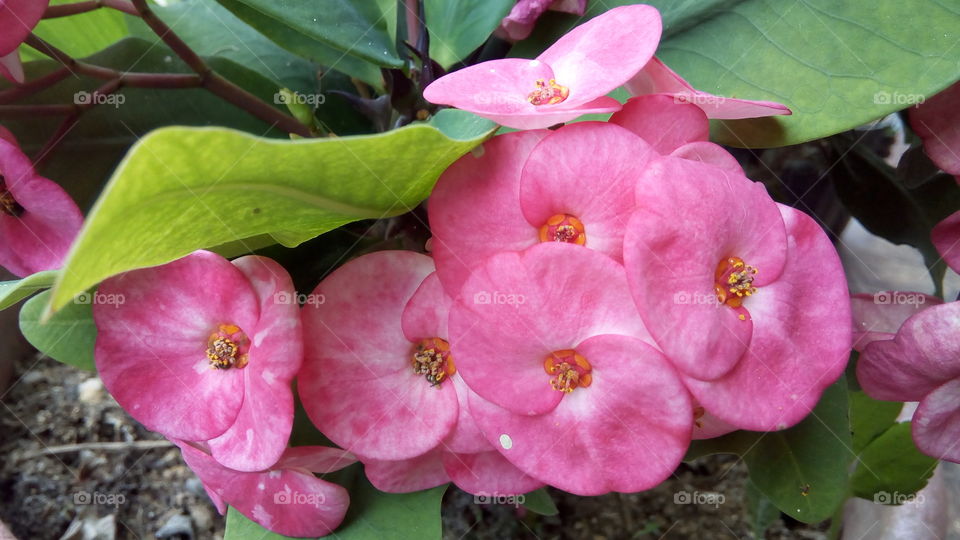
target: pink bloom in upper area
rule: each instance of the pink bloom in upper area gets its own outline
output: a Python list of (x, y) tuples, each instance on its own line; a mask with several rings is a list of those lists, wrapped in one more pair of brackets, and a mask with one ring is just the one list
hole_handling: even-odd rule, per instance
[(519, 0), (509, 13), (502, 21), (498, 33), (513, 41), (522, 40), (529, 36), (537, 20), (546, 10), (565, 12), (583, 16), (588, 0)]
[(691, 438), (693, 411), (689, 395), (671, 364), (648, 341), (642, 321), (630, 298), (623, 267), (611, 258), (595, 251), (561, 243), (544, 243), (519, 252), (505, 252), (487, 259), (467, 280), (450, 313), (450, 332), (458, 370), (472, 390), (470, 412), (483, 433), (505, 458), (528, 475), (569, 492), (590, 496), (611, 491), (632, 492), (654, 487), (668, 476), (680, 462)]
[(738, 119), (792, 114), (789, 108), (777, 102), (748, 100), (724, 97), (697, 90), (657, 58), (653, 58), (624, 85), (632, 95), (655, 94), (667, 94), (682, 103), (691, 103), (702, 109), (709, 118), (722, 119)]
[(905, 320), (922, 310), (943, 303), (940, 298), (916, 292), (883, 291), (872, 294), (857, 294), (851, 296), (853, 331), (853, 348), (862, 353), (870, 342), (893, 339)]
[(851, 320), (845, 277), (837, 253), (820, 227), (804, 213), (775, 203), (761, 185), (728, 168), (694, 160), (665, 158), (648, 166), (647, 177), (638, 183), (637, 208), (630, 220), (624, 240), (624, 260), (633, 297), (646, 326), (667, 357), (677, 366), (697, 402), (713, 415), (738, 428), (756, 430), (780, 429), (794, 424), (808, 414), (823, 392), (843, 371), (850, 350)]
[(659, 13), (654, 7), (643, 5), (630, 5), (612, 9), (573, 29), (534, 60), (511, 58), (483, 62), (451, 73), (435, 81), (424, 90), (424, 98), (436, 104), (448, 105), (469, 111), (508, 127), (520, 129), (542, 128), (569, 121), (587, 113), (609, 113), (620, 109), (620, 102), (605, 96), (634, 76), (652, 56), (659, 42), (662, 27)]
[(206, 442), (214, 458), (226, 467), (247, 472), (269, 469), (283, 454), (292, 428), (293, 411), (292, 380), (302, 363), (303, 347), (299, 313), (290, 276), (278, 263), (260, 256), (246, 256), (230, 262), (214, 253), (199, 251), (165, 265), (125, 273), (103, 282), (98, 293), (116, 301), (111, 304), (97, 303), (92, 308), (98, 332), (95, 349), (96, 367), (108, 390), (125, 410), (148, 428), (172, 438)]
[(0, 264), (14, 274), (21, 277), (37, 272), (61, 267), (64, 259), (83, 222), (82, 214), (74, 201), (59, 185), (36, 174), (30, 161), (19, 148), (12, 134), (0, 126)]
[(315, 477), (313, 473), (331, 473), (357, 462), (355, 458), (342, 450), (327, 447), (311, 446), (287, 448), (276, 464), (262, 471), (244, 472), (225, 467), (210, 455), (207, 449), (184, 441), (173, 440), (180, 448), (185, 462), (197, 475), (220, 513), (224, 514), (229, 505), (270, 531), (287, 536), (314, 538), (327, 535), (341, 524), (349, 505), (349, 493), (342, 487)]
[(956, 83), (922, 103), (909, 110), (909, 122), (915, 133), (922, 139), (925, 151), (932, 161), (945, 172), (954, 175), (960, 175), (960, 83)]
[(0, 29), (4, 29), (0, 35), (0, 74), (12, 82), (23, 83), (24, 75), (18, 53), (18, 47), (30, 33), (40, 20), (49, 3), (49, 0), (5, 0), (0, 3)]
[(654, 152), (641, 138), (618, 126), (597, 122), (583, 122), (565, 126), (553, 132), (528, 131), (503, 134), (485, 143), (480, 157), (468, 153), (444, 172), (430, 199), (428, 209), (433, 239), (431, 243), (441, 281), (449, 294), (454, 295), (476, 266), (491, 256), (503, 251), (519, 251), (542, 242), (570, 243), (599, 251), (618, 261), (622, 260), (622, 244), (627, 218), (635, 206), (636, 183)]
[(934, 227), (931, 235), (931, 239), (939, 253), (948, 266), (955, 271), (960, 272), (960, 210), (946, 218)]
[(894, 401), (921, 401), (912, 420), (913, 439), (919, 449), (930, 456), (960, 463), (960, 301), (930, 307), (910, 316), (899, 329), (893, 339), (873, 341), (866, 346), (857, 363), (857, 378), (864, 390), (875, 399)]

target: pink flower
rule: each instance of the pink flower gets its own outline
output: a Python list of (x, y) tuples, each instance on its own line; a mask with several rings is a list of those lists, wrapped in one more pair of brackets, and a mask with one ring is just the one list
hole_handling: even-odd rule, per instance
[(762, 430), (782, 429), (799, 421), (815, 406), (823, 389), (842, 373), (849, 353), (851, 336), (849, 299), (843, 269), (828, 238), (812, 219), (800, 212), (773, 202), (763, 187), (731, 169), (709, 163), (667, 157), (651, 165), (637, 187), (637, 209), (629, 221), (624, 242), (624, 259), (632, 295), (651, 335), (681, 373), (695, 400), (713, 415), (741, 429)]
[(899, 329), (893, 339), (878, 340), (867, 344), (858, 361), (857, 378), (865, 391), (875, 399), (894, 401), (921, 401), (912, 420), (913, 439), (919, 449), (930, 456), (960, 463), (960, 352), (960, 301), (930, 307), (910, 316)]
[(953, 175), (960, 175), (960, 113), (960, 83), (956, 83), (911, 109), (909, 113), (910, 124), (915, 133), (922, 139), (925, 151), (933, 162), (944, 171)]
[(519, 0), (502, 22), (497, 35), (503, 34), (508, 39), (514, 41), (522, 40), (529, 36), (537, 20), (547, 10), (566, 12), (582, 16), (586, 8), (587, 0)]
[(458, 371), (476, 395), (469, 398), (471, 414), (486, 438), (517, 468), (537, 479), (575, 494), (592, 495), (612, 491), (633, 492), (656, 486), (675, 469), (690, 442), (693, 414), (690, 398), (669, 362), (644, 340), (647, 334), (630, 296), (622, 266), (605, 254), (562, 243), (545, 243), (517, 252), (505, 252), (489, 258), (467, 279), (450, 314), (450, 331)]
[(298, 308), (289, 274), (273, 260), (251, 255), (230, 262), (211, 252), (199, 251), (162, 266), (129, 272), (103, 282), (97, 296), (113, 300), (112, 304), (95, 302), (93, 315), (98, 331), (95, 352), (96, 366), (108, 390), (129, 413), (148, 428), (171, 438), (206, 442), (214, 458), (224, 466), (241, 471), (259, 471), (271, 467), (283, 454), (292, 428), (293, 408), (291, 381), (301, 365), (303, 345)]
[(631, 5), (612, 9), (569, 32), (534, 60), (509, 58), (480, 63), (449, 74), (435, 81), (424, 90), (424, 98), (434, 103), (448, 105), (469, 111), (511, 128), (524, 129), (543, 128), (568, 121), (587, 113), (609, 113), (620, 109), (620, 103), (605, 95), (622, 85), (639, 71), (652, 56), (658, 44), (661, 32), (660, 15), (654, 7), (643, 5)]
[(185, 441), (173, 440), (180, 448), (185, 462), (196, 473), (221, 515), (229, 504), (247, 517), (273, 532), (288, 536), (313, 538), (327, 535), (341, 524), (349, 505), (349, 494), (343, 487), (317, 478), (313, 473), (331, 473), (357, 461), (350, 454), (338, 449), (315, 446), (287, 448), (278, 462), (266, 470), (250, 472), (236, 471), (222, 465), (205, 449)]
[(489, 257), (504, 251), (519, 251), (542, 242), (567, 242), (602, 252), (618, 261), (622, 260), (622, 244), (627, 218), (635, 206), (636, 183), (653, 152), (648, 144), (625, 129), (606, 123), (583, 122), (565, 126), (554, 132), (528, 131), (503, 134), (484, 144), (482, 156), (467, 154), (444, 172), (429, 201), (429, 219), (434, 237), (431, 243), (441, 281), (448, 293), (454, 295), (473, 270)]
[(17, 49), (38, 23), (49, 4), (49, 0), (6, 0), (0, 3), (0, 28), (4, 29), (0, 37), (0, 74), (12, 82), (21, 83), (25, 80)]
[[(83, 217), (78, 207), (66, 192), (57, 184), (36, 174), (29, 159), (19, 148), (12, 134), (0, 126), (0, 264), (14, 274), (21, 277), (37, 272), (61, 267), (64, 259), (83, 222)], [(5, 13), (5, 8), (0, 7), (0, 14)]]
[(691, 103), (702, 109), (709, 118), (724, 119), (738, 119), (792, 114), (789, 108), (777, 102), (748, 100), (718, 96), (694, 89), (691, 85), (657, 58), (653, 58), (636, 75), (624, 85), (632, 95), (657, 94), (664, 94), (672, 97), (680, 103)]
[(904, 321), (921, 310), (944, 303), (940, 298), (916, 292), (883, 291), (872, 294), (857, 294), (851, 296), (853, 331), (853, 348), (862, 353), (869, 344), (875, 341), (893, 339)]
[(932, 231), (931, 239), (943, 259), (948, 266), (955, 271), (960, 272), (960, 211), (957, 211), (936, 225)]

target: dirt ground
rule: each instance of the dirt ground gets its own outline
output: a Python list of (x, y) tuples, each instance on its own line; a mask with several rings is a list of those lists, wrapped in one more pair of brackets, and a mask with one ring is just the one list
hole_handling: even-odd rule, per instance
[[(20, 540), (67, 538), (73, 540), (93, 538), (142, 539), (159, 537), (183, 539), (222, 539), (224, 522), (206, 496), (201, 485), (174, 448), (130, 418), (103, 389), (96, 376), (30, 352), (15, 363), (11, 389), (0, 399), (0, 457), (0, 518)], [(745, 467), (732, 456), (714, 456), (680, 468), (675, 476), (654, 490), (638, 494), (583, 497), (551, 492), (561, 513), (547, 518), (509, 505), (475, 505), (472, 496), (451, 487), (443, 503), (444, 538), (450, 539), (471, 538), (670, 539), (712, 539), (753, 538), (744, 505)], [(778, 519), (765, 538), (825, 538), (822, 530)], [(680, 491), (722, 494), (723, 505), (674, 504), (674, 495)]]

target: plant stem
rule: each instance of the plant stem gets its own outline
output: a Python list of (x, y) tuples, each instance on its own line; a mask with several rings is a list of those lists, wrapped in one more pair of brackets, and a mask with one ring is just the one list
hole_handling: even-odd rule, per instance
[(137, 17), (138, 13), (129, 0), (86, 0), (80, 2), (50, 6), (45, 11), (43, 17), (45, 19), (57, 18), (89, 12), (104, 7), (112, 8)]
[(19, 86), (15, 86), (7, 90), (0, 92), (0, 105), (9, 103), (44, 90), (56, 84), (70, 75), (70, 70), (66, 67), (61, 67), (53, 72)]
[(104, 84), (89, 95), (89, 100), (84, 103), (75, 103), (73, 112), (64, 119), (53, 134), (35, 155), (32, 161), (35, 170), (39, 170), (47, 158), (73, 128), (79, 120), (81, 115), (87, 110), (97, 105), (99, 101), (97, 96), (104, 96), (112, 94), (119, 90), (122, 84), (119, 79), (115, 79)]

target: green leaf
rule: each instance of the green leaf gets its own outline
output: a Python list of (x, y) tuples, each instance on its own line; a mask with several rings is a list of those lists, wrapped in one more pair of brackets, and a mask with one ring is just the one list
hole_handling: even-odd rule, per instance
[(462, 60), (486, 41), (515, 4), (515, 0), (425, 0), (424, 5), (427, 27), (430, 39), (430, 57), (446, 68)]
[(291, 538), (267, 530), (257, 523), (249, 519), (233, 507), (229, 505), (226, 517), (226, 524), (224, 536), (224, 540), (283, 540)]
[(770, 499), (765, 495), (755, 486), (753, 482), (748, 480), (746, 488), (747, 511), (751, 528), (754, 533), (754, 538), (765, 538), (767, 529), (779, 518), (780, 512)]
[(57, 276), (57, 271), (45, 271), (30, 275), (18, 280), (0, 282), (0, 310), (5, 309), (15, 304), (21, 300), (37, 292), (51, 287), (55, 281)]
[(406, 213), (427, 197), (442, 171), (492, 133), (494, 125), (462, 111), (446, 110), (437, 115), (435, 124), (416, 124), (379, 135), (289, 141), (265, 139), (227, 129), (215, 128), (164, 128), (147, 135), (130, 150), (88, 216), (54, 289), (53, 310), (64, 306), (72, 297), (108, 277), (132, 269), (166, 263), (200, 249), (268, 233), (291, 246), (350, 222), (366, 218), (379, 218)]
[(89, 292), (79, 296), (75, 302), (68, 305), (53, 315), (49, 320), (41, 322), (42, 312), (49, 301), (50, 291), (44, 291), (25, 303), (19, 314), (20, 329), (27, 341), (45, 355), (60, 362), (91, 371), (95, 371), (94, 348), (96, 333), (92, 312), (92, 302), (99, 301), (107, 302), (105, 295)]
[[(44, 40), (76, 58), (88, 56), (108, 47), (128, 36), (127, 26), (124, 19), (125, 15), (117, 10), (101, 8), (87, 13), (58, 18), (41, 20), (33, 32)], [(46, 58), (46, 56), (24, 45), (23, 61)], [(74, 3), (78, 0), (52, 0), (49, 5), (57, 5)]]
[(552, 516), (556, 515), (560, 512), (546, 488), (540, 488), (524, 495), (524, 499), (523, 506), (530, 511), (546, 516)]
[(859, 497), (886, 504), (901, 504), (910, 496), (924, 487), (935, 469), (938, 461), (919, 452), (913, 442), (910, 422), (895, 424), (869, 444), (859, 457), (859, 463), (851, 478), (851, 486), (853, 494)]
[[(369, 1), (359, 2), (347, 0), (230, 0), (219, 2), (230, 10), (234, 4), (241, 4), (259, 13), (258, 18), (275, 20), (288, 28), (287, 35), (272, 36), (282, 46), (286, 47), (285, 40), (290, 39), (301, 39), (300, 34), (331, 49), (350, 54), (379, 66), (400, 67), (401, 63), (389, 35), (387, 17), (377, 4)], [(239, 16), (257, 29), (261, 26), (252, 22), (252, 17)]]
[(358, 475), (354, 486), (350, 490), (351, 504), (343, 524), (328, 537), (340, 540), (403, 540), (440, 539), (442, 534), (440, 507), (441, 501), (448, 486), (444, 485), (422, 491), (405, 494), (390, 494), (377, 491), (362, 475)]
[(873, 440), (888, 429), (893, 426), (904, 404), (897, 402), (879, 401), (871, 398), (861, 391), (853, 391), (849, 393), (850, 405), (850, 413), (852, 437), (852, 448), (857, 455)]

